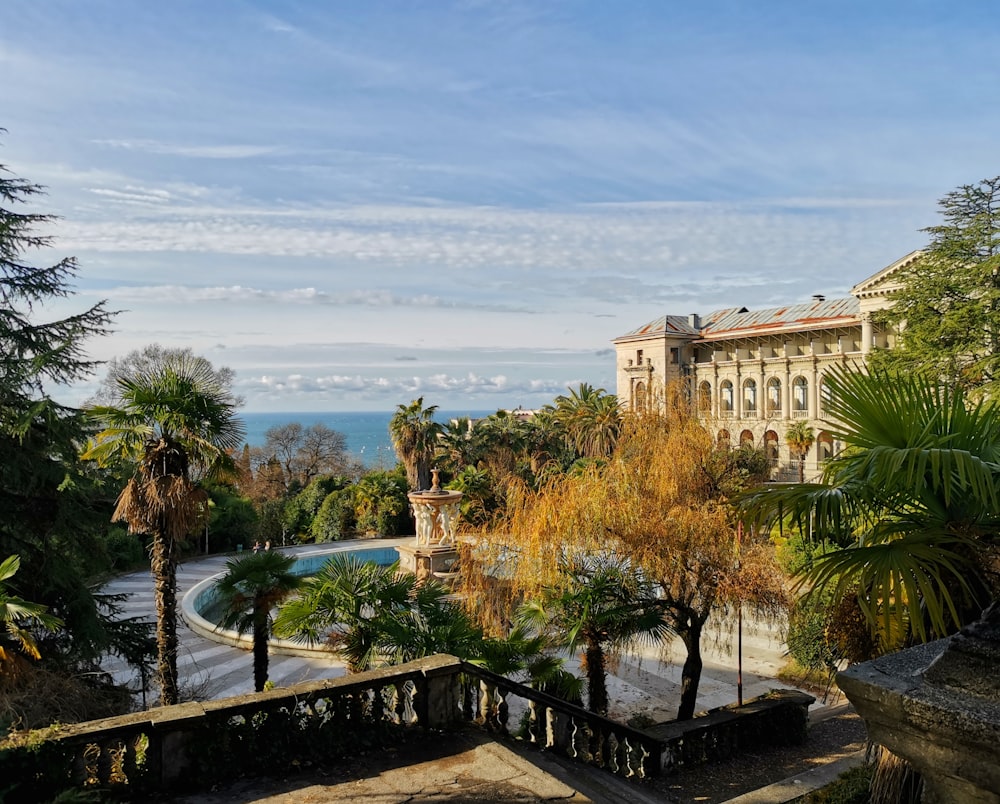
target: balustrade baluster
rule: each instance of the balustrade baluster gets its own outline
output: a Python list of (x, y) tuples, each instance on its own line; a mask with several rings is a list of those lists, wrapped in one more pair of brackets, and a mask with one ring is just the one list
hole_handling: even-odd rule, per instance
[(504, 735), (509, 735), (507, 726), (509, 715), (509, 708), (506, 697), (505, 691), (498, 687), (496, 694), (496, 726), (499, 732)]

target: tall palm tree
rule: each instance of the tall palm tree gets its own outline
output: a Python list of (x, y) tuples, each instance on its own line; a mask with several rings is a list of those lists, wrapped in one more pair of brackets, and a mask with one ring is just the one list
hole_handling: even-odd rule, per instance
[[(15, 575), (20, 566), (20, 558), (15, 554), (0, 562), (0, 622), (9, 640), (19, 647), (21, 651), (36, 659), (40, 658), (37, 645), (27, 624), (35, 624), (52, 631), (63, 623), (60, 619), (48, 613), (46, 606), (28, 601), (9, 593), (6, 587), (7, 582)], [(5, 667), (14, 659), (4, 645), (4, 639), (0, 636), (0, 676), (3, 675)]]
[(785, 440), (792, 454), (798, 458), (799, 474), (799, 483), (805, 483), (805, 457), (815, 440), (814, 430), (806, 420), (798, 420), (786, 431)]
[(157, 673), (164, 706), (179, 702), (177, 665), (176, 572), (179, 546), (202, 525), (208, 513), (208, 495), (194, 478), (211, 479), (236, 475), (236, 465), (232, 455), (243, 442), (243, 427), (235, 415), (236, 401), (227, 388), (221, 385), (208, 362), (182, 352), (118, 379), (118, 405), (93, 407), (91, 413), (104, 427), (83, 455), (104, 465), (116, 462), (134, 464), (134, 471), (119, 498), (111, 520), (126, 522), (130, 531), (152, 536), (151, 558), (157, 614)]
[(389, 423), (390, 436), (398, 457), (406, 469), (408, 482), (412, 490), (425, 490), (431, 487), (431, 466), (442, 428), (441, 424), (433, 420), (438, 406), (423, 407), (423, 397), (419, 397), (408, 405), (400, 404)]
[(745, 516), (760, 520), (788, 514), (802, 521), (812, 516), (815, 532), (833, 539), (839, 548), (826, 553), (805, 570), (803, 578), (811, 590), (832, 589), (837, 597), (856, 594), (859, 606), (886, 649), (914, 639), (923, 640), (946, 635), (977, 618), (998, 590), (989, 566), (1000, 526), (1000, 417), (989, 403), (968, 404), (961, 390), (941, 387), (920, 377), (877, 371), (867, 374), (838, 371), (829, 377), (831, 397), (826, 410), (834, 422), (833, 433), (846, 447), (825, 464), (821, 483), (758, 489), (739, 500)]
[(251, 631), (253, 638), (253, 664), (255, 691), (263, 691), (268, 678), (268, 643), (273, 622), (272, 610), (301, 584), (301, 578), (292, 572), (296, 561), (294, 556), (269, 550), (258, 553), (249, 553), (226, 562), (227, 572), (215, 587), (225, 607), (225, 614), (219, 626), (237, 630), (241, 635)]
[(633, 568), (616, 559), (592, 556), (586, 559), (566, 560), (560, 568), (562, 585), (546, 589), (542, 597), (528, 600), (518, 612), (518, 619), (550, 634), (571, 652), (583, 648), (588, 686), (588, 705), (591, 711), (606, 716), (608, 707), (606, 676), (607, 655), (622, 651), (636, 638), (659, 640), (667, 636), (668, 628), (652, 584)]

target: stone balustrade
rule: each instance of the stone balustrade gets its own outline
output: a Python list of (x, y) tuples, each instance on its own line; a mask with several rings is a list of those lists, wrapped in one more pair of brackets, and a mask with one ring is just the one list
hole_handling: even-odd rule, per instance
[[(812, 697), (799, 693), (780, 690), (737, 709), (716, 710), (696, 719), (641, 730), (609, 719), (451, 656), (439, 655), (397, 666), (215, 701), (183, 704), (32, 733), (28, 738), (0, 746), (0, 777), (7, 787), (5, 802), (49, 800), (69, 787), (96, 788), (120, 797), (141, 799), (151, 792), (166, 793), (207, 788), (245, 774), (283, 773), (299, 762), (331, 763), (360, 749), (392, 744), (414, 730), (455, 728), (470, 722), (501, 738), (514, 739), (635, 780), (728, 755), (745, 743), (761, 744), (761, 735), (791, 741), (805, 737), (805, 714)], [(508, 722), (512, 712), (518, 713), (515, 727)]]

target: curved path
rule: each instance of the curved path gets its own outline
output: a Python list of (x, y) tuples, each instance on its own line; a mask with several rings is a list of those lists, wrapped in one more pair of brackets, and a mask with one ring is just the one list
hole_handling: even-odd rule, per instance
[[(665, 661), (660, 660), (660, 647), (639, 648), (634, 654), (621, 659), (608, 679), (612, 717), (627, 717), (639, 711), (660, 722), (674, 717), (680, 696), (681, 667), (685, 654), (683, 646), (677, 639)], [(220, 643), (196, 634), (178, 617), (179, 654), (178, 667), (183, 699), (209, 700), (253, 692), (252, 657), (248, 649)], [(784, 662), (785, 644), (766, 626), (750, 623), (743, 630), (743, 697), (747, 700), (777, 687), (790, 686), (774, 679)], [(728, 640), (708, 628), (703, 639), (704, 667), (699, 690), (699, 711), (736, 702), (737, 696), (736, 652), (724, 646)], [(268, 677), (278, 686), (345, 675), (345, 664), (327, 655), (284, 655), (271, 653)], [(155, 620), (152, 577), (148, 569), (117, 577), (103, 587), (102, 592), (128, 595), (123, 606), (123, 616)], [(178, 567), (178, 600), (202, 580), (223, 572), (231, 554), (191, 559)], [(394, 546), (411, 540), (364, 540), (276, 549), (295, 554)], [(112, 656), (103, 665), (119, 682), (129, 683), (137, 691), (141, 686), (137, 672)], [(576, 659), (569, 659), (567, 668), (577, 671)]]
[[(178, 620), (178, 669), (183, 700), (209, 700), (254, 692), (251, 652), (247, 650), (210, 640), (193, 632), (179, 615)], [(272, 653), (269, 659), (269, 679), (279, 687), (299, 682), (342, 676), (347, 672), (342, 662), (322, 654), (303, 656), (277, 655)], [(127, 595), (122, 612), (123, 617), (138, 617), (152, 621), (156, 618), (152, 576), (148, 569), (113, 578), (101, 589), (102, 593)], [(223, 554), (194, 558), (178, 565), (178, 601), (197, 584), (211, 577), (225, 572), (226, 562), (235, 554)], [(379, 540), (375, 542), (369, 539), (328, 544), (277, 548), (283, 552), (295, 554), (314, 553), (322, 549), (332, 552), (377, 546), (390, 547), (405, 540)], [(110, 657), (104, 661), (104, 667), (119, 683), (128, 683), (138, 691), (142, 685), (137, 672), (117, 657)]]

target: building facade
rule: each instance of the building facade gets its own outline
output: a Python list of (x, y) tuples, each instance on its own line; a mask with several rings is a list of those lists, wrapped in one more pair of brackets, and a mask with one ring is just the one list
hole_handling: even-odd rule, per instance
[(808, 303), (752, 311), (744, 307), (727, 308), (707, 314), (665, 315), (615, 339), (618, 399), (629, 409), (641, 409), (663, 398), (665, 388), (675, 381), (684, 381), (698, 415), (722, 445), (737, 446), (748, 442), (765, 449), (775, 468), (774, 479), (798, 479), (798, 459), (790, 453), (784, 435), (796, 421), (806, 420), (812, 428), (816, 440), (805, 457), (806, 476), (816, 475), (825, 460), (838, 449), (823, 417), (826, 375), (836, 366), (862, 371), (869, 351), (893, 347), (894, 335), (873, 322), (873, 313), (888, 306), (900, 272), (920, 257), (916, 250), (853, 287), (850, 296), (829, 300), (817, 295)]

